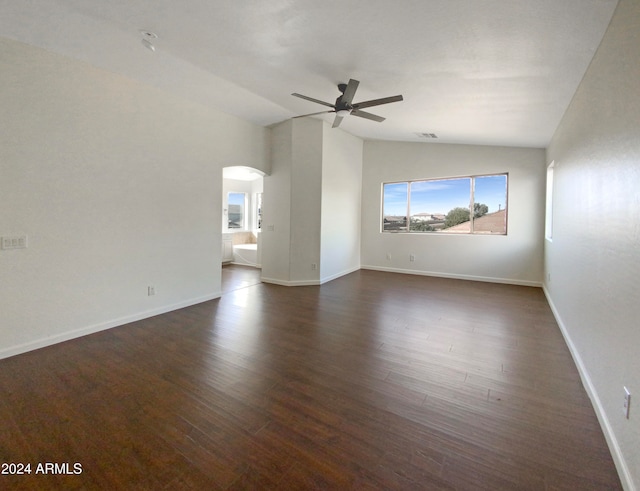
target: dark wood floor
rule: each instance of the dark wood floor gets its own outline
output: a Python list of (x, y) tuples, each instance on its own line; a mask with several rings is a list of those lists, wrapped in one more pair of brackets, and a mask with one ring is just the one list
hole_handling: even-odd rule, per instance
[(290, 288), (256, 282), (258, 271), (240, 267), (235, 285), (232, 268), (225, 268), (225, 295), (220, 299), (0, 361), (0, 455), (2, 462), (42, 463), (81, 463), (81, 475), (0, 476), (0, 489), (192, 489), (205, 490), (277, 489), (394, 490), (599, 490), (622, 489), (605, 441), (571, 357), (540, 289), (367, 271), (359, 271), (318, 287)]
[(260, 283), (261, 269), (249, 266), (230, 264), (222, 266), (221, 278), (223, 295), (231, 291), (256, 285)]

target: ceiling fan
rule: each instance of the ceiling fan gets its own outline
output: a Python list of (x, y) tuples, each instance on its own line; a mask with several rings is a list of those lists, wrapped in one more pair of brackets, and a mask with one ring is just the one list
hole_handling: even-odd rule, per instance
[(332, 126), (334, 128), (339, 126), (345, 116), (351, 115), (379, 122), (383, 122), (385, 118), (361, 110), (361, 109), (384, 104), (401, 101), (403, 100), (403, 96), (399, 95), (356, 103), (352, 102), (359, 84), (359, 81), (350, 78), (348, 84), (340, 83), (338, 88), (342, 95), (337, 98), (334, 104), (329, 103), (296, 93), (291, 94), (294, 96), (332, 108), (333, 109), (303, 115), (294, 117), (298, 118), (327, 113), (337, 113)]

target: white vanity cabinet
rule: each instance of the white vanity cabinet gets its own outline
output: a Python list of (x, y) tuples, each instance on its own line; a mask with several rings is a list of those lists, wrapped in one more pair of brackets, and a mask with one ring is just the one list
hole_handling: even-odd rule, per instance
[(222, 263), (232, 262), (234, 260), (233, 249), (233, 241), (232, 234), (222, 234)]

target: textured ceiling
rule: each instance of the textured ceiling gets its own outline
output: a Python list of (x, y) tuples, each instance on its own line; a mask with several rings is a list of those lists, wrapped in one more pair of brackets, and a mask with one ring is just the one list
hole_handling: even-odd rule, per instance
[[(436, 133), (440, 142), (546, 147), (603, 36), (618, 0), (338, 0), (235, 0), (231, 1), (195, 0), (0, 0), (0, 35), (72, 57), (214, 107), (262, 125), (274, 124), (293, 116), (323, 110), (322, 106), (290, 96), (293, 91), (332, 103), (339, 94), (336, 85), (351, 78), (361, 80), (355, 102), (402, 93), (405, 101), (366, 110), (388, 119), (381, 123), (350, 117), (344, 120), (340, 128), (364, 138), (409, 141), (420, 140), (416, 133)], [(154, 31), (158, 36), (155, 53), (142, 47), (140, 30)]]

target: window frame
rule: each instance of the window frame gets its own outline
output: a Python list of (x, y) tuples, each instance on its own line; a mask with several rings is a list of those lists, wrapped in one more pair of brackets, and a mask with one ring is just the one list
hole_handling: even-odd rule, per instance
[(255, 216), (254, 221), (252, 228), (256, 230), (261, 230), (262, 226), (262, 218), (263, 214), (262, 210), (263, 206), (263, 192), (254, 193), (254, 198), (253, 211)]
[(554, 187), (554, 174), (555, 162), (553, 161), (547, 166), (546, 183), (545, 210), (545, 239), (551, 243), (553, 240), (553, 209)]
[[(462, 235), (491, 236), (508, 236), (509, 182), (509, 172), (499, 172), (497, 173), (479, 174), (420, 179), (381, 182), (381, 195), (380, 218), (379, 222), (380, 226), (380, 233), (387, 234), (407, 234), (430, 235)], [(446, 232), (447, 229), (426, 231), (424, 230), (411, 230), (411, 186), (413, 183), (430, 182), (437, 182), (455, 180), (460, 180), (463, 179), (470, 179), (469, 208), (470, 217), (469, 224), (470, 230), (467, 232)], [(504, 176), (506, 180), (505, 183), (505, 221), (503, 233), (480, 232), (474, 231), (474, 210), (476, 178), (494, 177), (495, 176)], [(406, 230), (384, 230), (385, 216), (384, 212), (385, 204), (385, 185), (405, 184), (407, 188), (407, 206), (405, 220), (406, 218)]]

